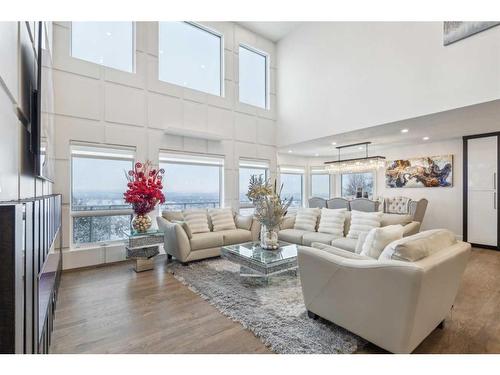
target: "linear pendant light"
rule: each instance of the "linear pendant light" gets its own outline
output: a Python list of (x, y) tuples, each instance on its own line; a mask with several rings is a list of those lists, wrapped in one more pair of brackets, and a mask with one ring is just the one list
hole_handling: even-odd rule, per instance
[[(368, 147), (372, 142), (364, 142), (341, 146), (337, 146), (338, 152), (338, 160), (334, 161), (325, 162), (325, 168), (329, 173), (334, 174), (347, 173), (360, 172), (379, 169), (385, 167), (385, 162), (386, 158), (382, 156), (368, 156)], [(365, 157), (346, 159), (341, 159), (341, 150), (345, 148), (353, 147), (355, 146), (365, 146)]]

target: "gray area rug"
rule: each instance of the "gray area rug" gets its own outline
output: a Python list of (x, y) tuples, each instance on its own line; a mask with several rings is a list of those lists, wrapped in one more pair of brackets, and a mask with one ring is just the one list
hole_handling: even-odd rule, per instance
[(239, 273), (239, 266), (227, 260), (219, 258), (192, 263), (187, 266), (183, 266), (176, 262), (170, 263), (167, 268), (177, 279), (214, 306), (223, 314), (240, 323), (246, 328), (250, 330), (275, 352), (286, 354), (313, 353), (317, 354), (346, 353), (352, 353), (365, 344), (364, 340), (342, 328), (322, 319), (314, 320), (308, 317), (305, 308), (299, 278), (292, 273), (271, 279), (268, 285), (246, 279), (241, 281)]

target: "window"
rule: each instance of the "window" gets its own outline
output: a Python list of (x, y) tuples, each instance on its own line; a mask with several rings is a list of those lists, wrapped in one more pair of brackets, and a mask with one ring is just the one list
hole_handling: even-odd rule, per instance
[(134, 38), (134, 26), (133, 22), (72, 22), (71, 37), (71, 56), (77, 58), (108, 67), (129, 72), (134, 72), (134, 66), (135, 47)]
[(162, 208), (169, 210), (180, 210), (188, 208), (209, 208), (220, 207), (223, 194), (223, 169), (224, 161), (223, 157), (185, 154), (175, 153), (160, 153), (160, 167), (165, 170), (163, 182), (166, 201)]
[(134, 158), (134, 150), (126, 148), (107, 148), (76, 145), (72, 145), (71, 154), (72, 154), (71, 196), (72, 236), (74, 245), (120, 240), (125, 237), (123, 231), (129, 229), (132, 212), (130, 205), (124, 203), (123, 194), (126, 189), (127, 180), (124, 172), (133, 168)]
[(249, 182), (252, 175), (262, 176), (266, 180), (269, 176), (269, 164), (267, 161), (249, 160), (240, 160), (239, 165), (239, 194), (240, 210), (240, 214), (250, 215), (254, 213), (254, 208), (252, 204), (246, 195), (247, 194)]
[(222, 55), (223, 51), (221, 35), (195, 24), (186, 22), (159, 22), (159, 80), (215, 95), (222, 96)]
[(341, 193), (342, 197), (349, 198), (353, 198), (357, 197), (357, 193), (361, 194), (362, 197), (371, 198), (373, 197), (374, 179), (374, 172), (366, 172), (364, 173), (349, 173), (341, 175)]
[(240, 45), (239, 50), (239, 101), (248, 104), (262, 108), (267, 108), (267, 55), (245, 46)]
[(304, 170), (299, 168), (281, 168), (280, 181), (283, 187), (281, 194), (281, 198), (288, 198), (292, 196), (293, 200), (290, 207), (295, 208), (303, 206), (303, 184)]
[(318, 197), (326, 199), (330, 199), (330, 174), (326, 173), (324, 169), (317, 169), (313, 168), (311, 171), (311, 197)]

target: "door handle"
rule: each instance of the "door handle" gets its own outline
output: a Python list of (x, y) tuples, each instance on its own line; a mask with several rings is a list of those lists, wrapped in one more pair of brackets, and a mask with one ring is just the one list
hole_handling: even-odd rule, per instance
[(495, 171), (493, 174), (493, 186), (496, 191), (497, 188), (497, 174)]
[(495, 190), (494, 195), (494, 199), (493, 204), (495, 211), (497, 208), (497, 193)]

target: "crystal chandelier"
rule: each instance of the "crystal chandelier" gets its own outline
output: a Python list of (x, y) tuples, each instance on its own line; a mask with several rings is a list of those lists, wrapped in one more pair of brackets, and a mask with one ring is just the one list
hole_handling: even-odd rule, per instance
[[(372, 142), (362, 142), (364, 143), (359, 143), (336, 147), (338, 150), (338, 160), (334, 161), (325, 162), (325, 168), (329, 173), (334, 174), (361, 172), (380, 169), (385, 167), (385, 157), (381, 156), (368, 156), (368, 146)], [(360, 147), (365, 146), (365, 157), (346, 159), (341, 159), (341, 150), (350, 147), (354, 147), (356, 146)]]

